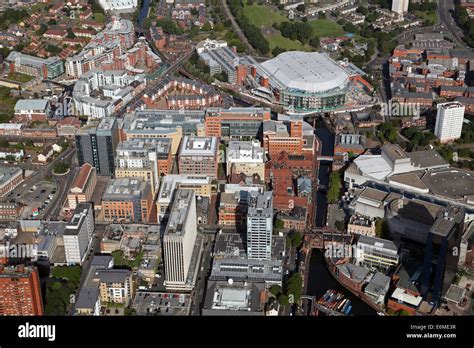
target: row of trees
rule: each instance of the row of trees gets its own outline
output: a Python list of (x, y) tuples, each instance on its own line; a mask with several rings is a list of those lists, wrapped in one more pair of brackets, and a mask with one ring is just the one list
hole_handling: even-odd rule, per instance
[(465, 33), (464, 39), (468, 44), (469, 46), (474, 47), (474, 20), (470, 19), (470, 18), (466, 9), (466, 8), (458, 4), (455, 7), (455, 15), (456, 19), (460, 26), (464, 29)]
[(329, 181), (329, 187), (326, 195), (328, 203), (335, 203), (339, 201), (340, 193), (342, 186), (340, 173), (337, 171), (335, 171), (330, 174)]
[(249, 19), (244, 15), (244, 9), (241, 0), (230, 0), (228, 2), (230, 10), (241, 29), (249, 42), (252, 46), (262, 54), (266, 54), (270, 51), (270, 47), (268, 42), (262, 34), (259, 28), (250, 23)]
[(273, 285), (270, 287), (270, 291), (278, 300), (281, 305), (285, 306), (289, 304), (299, 303), (302, 294), (302, 290), (303, 281), (302, 277), (300, 273), (294, 273), (288, 280), (286, 287), (286, 292), (281, 287), (277, 285)]

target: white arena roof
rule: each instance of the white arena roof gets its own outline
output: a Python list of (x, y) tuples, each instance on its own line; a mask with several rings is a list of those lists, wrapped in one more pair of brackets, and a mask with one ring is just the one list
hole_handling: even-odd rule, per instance
[(275, 58), (260, 64), (261, 71), (264, 71), (267, 76), (271, 80), (277, 80), (280, 85), (285, 88), (302, 90), (311, 93), (316, 93), (323, 92), (337, 88), (342, 88), (347, 82), (349, 78), (349, 74), (344, 69), (331, 59), (323, 54), (315, 52), (309, 52), (292, 51), (282, 53)]

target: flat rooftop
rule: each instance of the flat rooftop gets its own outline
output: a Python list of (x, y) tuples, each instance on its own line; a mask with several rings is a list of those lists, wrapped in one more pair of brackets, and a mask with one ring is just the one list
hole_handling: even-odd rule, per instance
[(193, 190), (187, 189), (178, 189), (176, 193), (173, 205), (170, 212), (168, 223), (166, 227), (165, 234), (167, 235), (171, 234), (182, 235), (187, 232), (184, 228), (187, 219), (190, 213), (191, 204), (195, 198)]
[(210, 156), (212, 157), (217, 156), (218, 146), (218, 142), (216, 137), (197, 137), (185, 136), (182, 141), (182, 144), (180, 152), (180, 156)]
[(421, 179), (425, 185), (429, 188), (432, 193), (444, 197), (455, 200), (464, 200), (469, 196), (474, 195), (474, 172), (456, 168), (446, 168), (444, 169), (434, 170), (426, 172)]

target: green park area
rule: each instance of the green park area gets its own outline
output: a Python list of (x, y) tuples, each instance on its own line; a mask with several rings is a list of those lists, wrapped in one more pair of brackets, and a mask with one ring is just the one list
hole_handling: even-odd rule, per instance
[(244, 2), (244, 14), (250, 21), (254, 25), (259, 28), (263, 26), (271, 26), (275, 23), (281, 23), (287, 20), (287, 18), (281, 14), (280, 10), (267, 6), (261, 5), (252, 1), (250, 6), (248, 0)]
[(340, 36), (345, 34), (343, 28), (337, 23), (329, 19), (317, 19), (308, 21), (311, 26), (313, 30), (313, 35), (320, 38), (323, 37), (335, 37)]
[(30, 81), (34, 79), (34, 77), (32, 76), (27, 75), (19, 73), (13, 72), (12, 72), (7, 75), (7, 79), (18, 82), (23, 83), (29, 82)]
[(279, 33), (266, 37), (269, 42), (270, 47), (273, 51), (274, 48), (279, 47), (286, 50), (304, 50), (304, 47), (302, 43), (298, 40), (293, 40), (289, 38), (284, 37), (278, 32)]

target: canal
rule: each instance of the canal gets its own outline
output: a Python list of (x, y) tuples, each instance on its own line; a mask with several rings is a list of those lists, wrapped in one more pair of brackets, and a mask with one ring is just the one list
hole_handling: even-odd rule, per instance
[[(352, 303), (352, 315), (375, 315), (376, 313), (373, 309), (337, 282), (327, 268), (324, 259), (323, 252), (317, 249), (313, 249), (310, 261), (307, 289), (307, 295), (315, 296), (318, 300), (328, 289), (333, 289), (344, 294)], [(334, 143), (335, 137), (319, 117), (316, 123), (316, 134), (322, 143), (321, 156), (333, 156), (334, 152)], [(322, 227), (326, 225), (327, 205), (326, 194), (318, 191), (317, 195), (315, 223), (317, 227)], [(319, 184), (328, 187), (329, 181), (329, 176), (331, 172), (331, 164), (327, 162), (321, 162), (319, 168), (318, 174)]]
[(149, 9), (151, 0), (141, 0), (142, 6), (138, 15), (137, 21), (139, 29), (140, 28), (142, 28), (143, 23), (144, 19), (148, 17)]
[(326, 267), (322, 251), (318, 249), (313, 249), (310, 262), (307, 289), (307, 294), (315, 297), (318, 299), (325, 294), (326, 290), (333, 289), (345, 295), (352, 303), (352, 315), (376, 315), (376, 311), (354, 295), (348, 290), (338, 283)]

